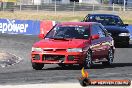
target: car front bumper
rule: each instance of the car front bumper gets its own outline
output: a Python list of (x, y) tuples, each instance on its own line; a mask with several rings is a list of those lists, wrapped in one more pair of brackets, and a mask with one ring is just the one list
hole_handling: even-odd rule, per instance
[(130, 37), (128, 36), (113, 36), (113, 37), (115, 44), (124, 44), (129, 43), (130, 39)]
[(85, 54), (86, 53), (73, 52), (67, 53), (69, 52), (54, 52), (46, 53), (36, 52), (32, 52), (31, 55), (31, 59), (32, 57), (31, 61), (35, 63), (39, 63), (50, 64), (82, 64), (84, 62)]

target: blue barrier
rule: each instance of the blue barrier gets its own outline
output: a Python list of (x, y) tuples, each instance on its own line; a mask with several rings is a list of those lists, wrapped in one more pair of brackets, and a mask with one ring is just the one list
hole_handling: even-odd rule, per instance
[[(12, 19), (14, 20), (6, 19), (0, 19), (0, 33), (16, 34), (20, 34), (33, 35), (38, 35), (40, 32), (40, 24), (41, 22), (40, 21), (26, 20), (16, 20)], [(130, 32), (131, 36), (130, 36), (132, 40), (132, 25), (130, 25), (128, 26), (127, 27)]]
[(16, 34), (20, 34), (33, 35), (38, 35), (40, 32), (40, 21), (26, 20), (16, 20), (4, 19), (0, 19), (0, 33)]

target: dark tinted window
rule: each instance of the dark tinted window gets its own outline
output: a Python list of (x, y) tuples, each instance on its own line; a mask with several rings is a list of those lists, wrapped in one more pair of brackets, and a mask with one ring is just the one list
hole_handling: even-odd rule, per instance
[(123, 23), (121, 19), (117, 16), (102, 16), (98, 15), (100, 16), (89, 16), (87, 20), (87, 21), (92, 22), (98, 22), (105, 26), (108, 25), (120, 25), (118, 26), (123, 25)]
[(83, 39), (88, 39), (89, 35), (89, 28), (88, 27), (76, 26), (57, 26), (51, 30), (47, 35), (45, 38), (70, 38)]

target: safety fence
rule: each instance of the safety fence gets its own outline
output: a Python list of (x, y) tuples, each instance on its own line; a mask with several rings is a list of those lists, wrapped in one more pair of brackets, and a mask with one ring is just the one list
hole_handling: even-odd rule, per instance
[[(61, 11), (74, 11), (72, 12), (79, 11), (97, 11), (101, 10), (108, 11), (132, 11), (132, 1), (129, 0), (127, 3), (118, 4), (114, 3), (109, 4), (111, 3), (109, 3), (105, 4), (107, 3), (90, 3), (90, 1), (93, 2), (91, 1), (93, 0), (89, 0), (89, 3), (85, 3), (71, 2), (67, 3), (57, 2), (42, 2), (38, 4), (37, 4), (30, 2), (20, 2), (22, 0), (18, 0), (20, 1), (15, 3), (1, 3), (0, 6), (0, 10), (3, 11), (27, 11), (25, 10), (32, 11), (56, 11), (54, 12)], [(26, 0), (24, 1), (28, 1), (30, 0)]]
[(96, 4), (80, 3), (73, 2), (68, 4), (54, 3), (44, 3), (40, 5), (21, 5), (19, 4), (14, 6), (14, 11), (23, 11), (27, 10), (34, 11), (36, 10), (37, 12), (40, 11), (56, 11), (54, 12), (61, 11), (75, 11), (73, 12), (78, 11), (97, 11), (101, 10), (108, 11), (132, 11), (132, 2), (128, 2), (130, 3), (126, 5), (125, 6), (121, 4), (122, 5), (116, 4)]
[(40, 29), (40, 21), (25, 20), (16, 20), (4, 19), (0, 19), (0, 33), (16, 34), (24, 34), (29, 35), (27, 34), (31, 35), (29, 34), (34, 35), (35, 35), (39, 34), (40, 30), (39, 27)]
[(47, 20), (43, 21), (29, 20), (19, 20), (11, 19), (13, 20), (9, 19), (0, 19), (0, 33), (14, 34), (18, 34), (31, 35), (37, 35), (41, 33), (42, 35), (42, 33), (46, 34), (56, 23), (55, 21), (51, 21)]

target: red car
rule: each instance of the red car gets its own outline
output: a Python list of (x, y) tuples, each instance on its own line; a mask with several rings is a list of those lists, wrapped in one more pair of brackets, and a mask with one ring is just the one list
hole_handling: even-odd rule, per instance
[(37, 42), (33, 45), (31, 55), (32, 59), (31, 60), (33, 69), (37, 70), (41, 70), (44, 66), (44, 64), (58, 64), (58, 65), (63, 67), (67, 65), (71, 66), (72, 65), (77, 64), (84, 67), (89, 68), (95, 63), (103, 62), (102, 63), (102, 64), (107, 65), (111, 65), (113, 61), (114, 56), (114, 52), (115, 48), (113, 44), (114, 44), (114, 42), (112, 38), (109, 34), (104, 28), (101, 24), (94, 22), (64, 22), (58, 24), (49, 31), (46, 35), (40, 34), (39, 37), (43, 38), (41, 41)]

